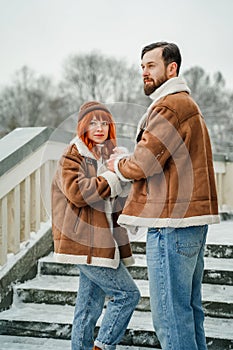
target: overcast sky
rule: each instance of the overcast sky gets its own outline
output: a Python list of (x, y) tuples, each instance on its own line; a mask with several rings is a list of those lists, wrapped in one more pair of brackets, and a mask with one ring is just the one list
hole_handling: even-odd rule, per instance
[(183, 58), (182, 71), (196, 65), (201, 66), (207, 73), (212, 74), (217, 71), (222, 72), (228, 87), (233, 91), (233, 71), (232, 67), (233, 45), (233, 0), (74, 0), (0, 0), (0, 87), (11, 82), (14, 72), (26, 64), (39, 74), (45, 74), (58, 80), (61, 76), (62, 66), (65, 58), (72, 53), (86, 53), (97, 49), (103, 54), (120, 58), (125, 58), (130, 63), (136, 63), (140, 68), (140, 52), (143, 46), (152, 42), (163, 40), (175, 42), (180, 47)]

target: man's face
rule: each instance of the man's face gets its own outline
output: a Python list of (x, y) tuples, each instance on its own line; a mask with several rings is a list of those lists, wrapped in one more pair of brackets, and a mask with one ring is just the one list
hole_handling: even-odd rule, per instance
[(156, 48), (152, 50), (145, 53), (142, 59), (142, 61), (141, 65), (143, 73), (142, 73), (144, 84), (144, 91), (146, 95), (150, 95), (166, 81), (168, 80), (167, 72), (167, 68), (165, 67), (164, 62), (162, 58), (162, 48)]

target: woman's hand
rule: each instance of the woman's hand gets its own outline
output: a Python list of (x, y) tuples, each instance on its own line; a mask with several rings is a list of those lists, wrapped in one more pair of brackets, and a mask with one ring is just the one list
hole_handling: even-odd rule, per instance
[(107, 160), (107, 165), (108, 169), (114, 172), (115, 172), (114, 168), (114, 164), (115, 160), (121, 155), (123, 154), (127, 154), (129, 153), (127, 149), (128, 148), (123, 147), (115, 147), (113, 150), (114, 153), (112, 154), (111, 155), (108, 161)]

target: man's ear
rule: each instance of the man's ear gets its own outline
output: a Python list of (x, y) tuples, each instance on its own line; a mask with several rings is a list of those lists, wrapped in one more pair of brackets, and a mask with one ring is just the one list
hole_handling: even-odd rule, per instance
[(177, 64), (176, 62), (172, 62), (168, 64), (167, 68), (167, 72), (168, 78), (176, 77), (177, 75)]

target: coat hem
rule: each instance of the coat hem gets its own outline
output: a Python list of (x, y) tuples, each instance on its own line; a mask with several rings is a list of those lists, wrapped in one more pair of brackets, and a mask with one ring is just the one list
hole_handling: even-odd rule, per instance
[(220, 222), (220, 216), (218, 215), (206, 215), (198, 216), (183, 218), (145, 218), (121, 214), (119, 217), (117, 222), (121, 226), (128, 228), (128, 226), (151, 227), (160, 227), (158, 228), (167, 227), (183, 227), (196, 226), (203, 225), (216, 224)]
[(89, 265), (87, 262), (87, 256), (82, 256), (67, 254), (54, 253), (53, 255), (54, 256), (54, 260), (59, 263), (72, 264), (88, 265), (93, 266), (107, 267), (111, 268), (116, 269), (118, 268), (120, 259), (119, 260), (119, 255), (113, 259), (94, 257), (91, 258), (91, 262)]

